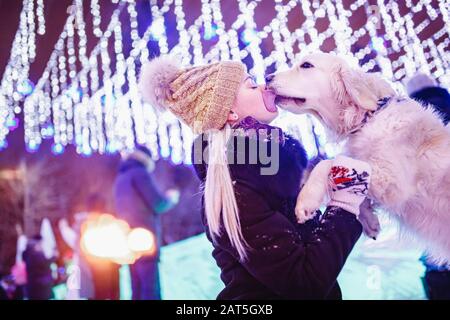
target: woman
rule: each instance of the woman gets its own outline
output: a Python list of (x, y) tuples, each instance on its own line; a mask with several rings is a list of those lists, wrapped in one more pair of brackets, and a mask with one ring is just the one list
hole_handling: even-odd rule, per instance
[[(301, 177), (307, 162), (305, 152), (298, 141), (282, 133), (281, 129), (267, 125), (278, 115), (273, 93), (256, 84), (246, 71), (242, 63), (229, 61), (185, 69), (181, 69), (172, 61), (166, 58), (158, 58), (143, 66), (139, 86), (144, 99), (154, 106), (168, 109), (200, 135), (194, 144), (193, 162), (198, 175), (204, 183), (204, 201), (202, 215), (207, 235), (214, 247), (213, 255), (221, 271), (221, 277), (225, 286), (217, 299), (340, 299), (341, 295), (336, 279), (347, 257), (361, 233), (362, 228), (356, 217), (365, 194), (351, 193), (352, 188), (337, 190), (331, 194), (332, 203), (321, 218), (302, 225), (297, 224), (294, 213), (295, 201), (300, 188)], [(259, 154), (265, 149), (279, 169), (274, 174), (261, 174), (268, 163), (259, 158), (255, 161), (255, 152)], [(370, 171), (366, 164), (349, 158), (342, 158), (340, 166), (358, 171)]]

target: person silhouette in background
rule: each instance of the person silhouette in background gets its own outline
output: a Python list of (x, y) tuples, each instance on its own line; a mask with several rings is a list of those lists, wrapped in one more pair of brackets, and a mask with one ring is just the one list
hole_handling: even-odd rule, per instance
[(76, 276), (78, 272), (79, 277), (75, 277), (75, 283), (68, 284), (68, 288), (65, 300), (91, 299), (95, 299), (94, 281), (91, 269), (85, 254), (81, 249), (80, 241), (81, 235), (81, 230), (83, 223), (89, 218), (89, 212), (77, 212), (74, 216), (74, 221), (71, 226), (66, 218), (64, 218), (59, 221), (59, 229), (63, 239), (68, 246), (73, 250), (73, 264), (72, 271)]
[[(120, 297), (120, 265), (112, 261), (100, 258), (90, 255), (85, 255), (92, 275), (94, 287), (94, 300), (118, 300)], [(103, 194), (99, 193), (92, 193), (87, 198), (85, 206), (87, 215), (96, 214), (108, 213), (106, 200)], [(82, 220), (80, 223), (85, 219), (82, 214), (77, 216)]]
[[(445, 88), (439, 87), (434, 79), (427, 75), (422, 73), (418, 73), (409, 80), (406, 85), (408, 95), (425, 106), (429, 106), (435, 109), (441, 116), (443, 122), (446, 126), (450, 120), (450, 94)], [(426, 268), (425, 274), (422, 280), (427, 298), (431, 300), (446, 300), (450, 299), (450, 264), (438, 264), (431, 259), (425, 251), (421, 259)]]
[(450, 119), (450, 95), (447, 89), (438, 86), (437, 82), (432, 78), (428, 75), (421, 73), (417, 73), (407, 82), (406, 86), (408, 94), (411, 98), (420, 102), (424, 105), (429, 105), (435, 109), (440, 114), (445, 125), (449, 123)]
[(52, 289), (54, 284), (54, 281), (52, 276), (51, 265), (54, 261), (54, 258), (48, 259), (45, 255), (42, 246), (42, 238), (40, 235), (36, 235), (28, 240), (26, 249), (23, 253), (23, 260), (26, 266), (27, 279), (26, 290), (26, 295), (29, 300), (48, 300), (54, 297)]
[(179, 201), (179, 192), (176, 190), (169, 190), (163, 195), (158, 189), (155, 183), (152, 173), (155, 167), (150, 151), (145, 146), (138, 146), (135, 151), (125, 156), (120, 166), (118, 174), (115, 181), (114, 192), (117, 217), (127, 221), (131, 228), (144, 228), (150, 231), (154, 235), (156, 247), (154, 255), (141, 257), (134, 264), (130, 265), (130, 269), (132, 286), (132, 300), (160, 300), (161, 298), (158, 266), (159, 256), (159, 249), (161, 242), (161, 226), (160, 215), (171, 209)]

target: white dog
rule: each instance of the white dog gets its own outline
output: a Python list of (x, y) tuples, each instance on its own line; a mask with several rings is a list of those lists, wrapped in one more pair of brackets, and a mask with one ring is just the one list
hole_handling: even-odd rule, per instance
[[(268, 86), (278, 94), (277, 102), (279, 106), (294, 113), (308, 113), (314, 115), (338, 141), (346, 140), (344, 153), (348, 156), (368, 162), (372, 167), (372, 174), (369, 195), (375, 204), (382, 207), (397, 217), (403, 227), (413, 232), (415, 236), (422, 240), (427, 248), (438, 261), (450, 261), (450, 126), (444, 126), (439, 117), (431, 108), (425, 108), (413, 100), (399, 97), (388, 83), (379, 76), (349, 66), (343, 59), (331, 54), (317, 53), (305, 57), (290, 70), (267, 76)], [(331, 167), (331, 160), (324, 160), (315, 168), (300, 194), (297, 201), (296, 214), (299, 220), (308, 220), (322, 202), (327, 189), (327, 177)]]

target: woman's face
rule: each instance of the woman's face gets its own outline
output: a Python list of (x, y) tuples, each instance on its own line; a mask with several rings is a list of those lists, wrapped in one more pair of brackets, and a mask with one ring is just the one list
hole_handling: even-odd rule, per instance
[(240, 121), (248, 116), (252, 117), (260, 122), (268, 124), (278, 116), (278, 110), (274, 102), (275, 100), (275, 95), (271, 90), (266, 90), (264, 85), (257, 85), (254, 79), (250, 75), (246, 75), (243, 80), (240, 86), (233, 106), (228, 119), (228, 123), (233, 124)]

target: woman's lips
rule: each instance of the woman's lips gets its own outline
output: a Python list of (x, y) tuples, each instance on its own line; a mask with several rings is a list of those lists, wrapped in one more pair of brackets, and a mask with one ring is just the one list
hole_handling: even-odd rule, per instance
[(264, 90), (262, 94), (264, 103), (265, 106), (268, 111), (274, 113), (278, 111), (277, 107), (275, 104), (275, 98), (276, 96), (274, 92), (269, 90)]

